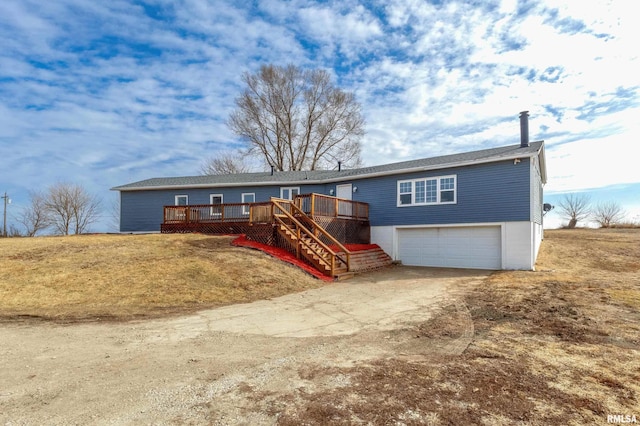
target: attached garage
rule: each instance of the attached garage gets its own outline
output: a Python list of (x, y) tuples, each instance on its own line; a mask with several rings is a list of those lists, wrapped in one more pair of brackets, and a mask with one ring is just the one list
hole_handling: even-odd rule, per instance
[(501, 226), (475, 226), (471, 227), (440, 227), (418, 228), (397, 228), (397, 237), (398, 259), (405, 265), (419, 266), (464, 268), (502, 270), (501, 231)]

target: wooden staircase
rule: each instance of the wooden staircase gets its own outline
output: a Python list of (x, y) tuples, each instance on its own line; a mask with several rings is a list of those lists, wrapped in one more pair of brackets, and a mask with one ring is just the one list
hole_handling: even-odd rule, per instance
[(379, 247), (370, 249), (352, 252), (350, 258), (350, 271), (356, 273), (374, 270), (389, 266), (391, 265), (393, 261), (391, 257)]
[[(279, 235), (285, 239), (293, 249), (297, 258), (304, 259), (325, 275), (339, 279), (351, 278), (355, 273), (373, 270), (392, 265), (392, 260), (379, 246), (374, 246), (365, 250), (350, 251), (325, 229), (306, 214), (295, 204), (288, 200), (272, 198), (271, 202), (273, 206), (273, 215)], [(331, 241), (329, 245), (322, 241)]]
[[(295, 248), (295, 253), (298, 258), (303, 258), (325, 275), (341, 279), (354, 275), (350, 270), (349, 263), (351, 253), (337, 240), (294, 204), (287, 200), (271, 199), (274, 209), (273, 216), (276, 222), (278, 233), (289, 242), (291, 246)], [(339, 247), (339, 251), (335, 251), (322, 241), (321, 236), (325, 237), (334, 245)]]

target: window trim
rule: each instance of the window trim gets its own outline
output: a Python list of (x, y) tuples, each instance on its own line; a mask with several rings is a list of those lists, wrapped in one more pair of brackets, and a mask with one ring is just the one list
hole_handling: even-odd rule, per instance
[[(220, 203), (218, 204), (222, 204), (224, 203), (224, 199), (223, 194), (215, 193), (217, 194), (211, 193), (210, 192), (209, 197), (210, 205), (214, 205), (213, 198), (215, 197), (219, 197), (220, 199)], [(222, 216), (222, 209), (215, 209), (214, 211), (214, 207), (210, 207), (210, 215), (213, 217), (218, 217)]]
[[(255, 193), (242, 193), (241, 196), (241, 203), (255, 203)], [(245, 215), (249, 215), (250, 211), (250, 206), (243, 205), (242, 208), (242, 214)], [(253, 201), (245, 201), (245, 196), (248, 196), (246, 195), (250, 195), (253, 197)]]
[[(436, 205), (457, 204), (457, 175), (445, 175), (441, 176), (436, 176), (399, 180), (397, 182), (397, 207), (425, 206), (432, 205)], [(427, 196), (427, 181), (432, 181), (436, 180), (436, 185), (437, 197), (435, 202), (426, 202)], [(424, 182), (424, 202), (416, 202), (416, 182)], [(453, 188), (445, 190), (441, 189), (441, 183), (443, 179), (449, 179), (453, 178)], [(447, 191), (453, 191), (453, 201), (441, 201), (442, 193)], [(411, 202), (407, 204), (403, 204), (401, 201), (401, 196), (411, 194)], [(401, 184), (405, 184), (410, 182), (410, 191), (401, 192)]]
[(283, 199), (293, 200), (295, 196), (292, 195), (292, 198), (285, 198), (283, 193), (285, 190), (289, 190), (291, 194), (291, 191), (296, 190), (297, 192), (296, 196), (297, 195), (300, 195), (300, 188), (299, 186), (297, 187), (281, 187), (280, 190), (280, 198)]
[(179, 194), (181, 195), (175, 195), (174, 200), (174, 205), (177, 206), (181, 206), (178, 201), (179, 198), (185, 198), (186, 200), (184, 206), (188, 206), (189, 204), (189, 199), (188, 195), (184, 194)]

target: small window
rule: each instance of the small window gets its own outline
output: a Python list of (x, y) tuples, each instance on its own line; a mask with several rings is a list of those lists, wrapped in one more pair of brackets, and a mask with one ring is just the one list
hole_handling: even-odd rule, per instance
[(412, 204), (412, 181), (406, 182), (400, 182), (399, 187), (399, 199), (401, 205), (408, 205)]
[(186, 195), (176, 195), (175, 198), (175, 205), (178, 206), (187, 206), (188, 204), (188, 196)]
[(292, 200), (296, 197), (295, 196), (300, 194), (300, 188), (298, 187), (282, 187), (280, 190), (280, 198), (288, 200)]
[(455, 179), (451, 177), (446, 178), (441, 178), (440, 183), (440, 203), (452, 202), (456, 201), (455, 200)]
[[(255, 201), (255, 193), (242, 193), (241, 200), (242, 203), (254, 203)], [(242, 207), (242, 211), (244, 215), (248, 215), (250, 211), (250, 206), (243, 205)]]

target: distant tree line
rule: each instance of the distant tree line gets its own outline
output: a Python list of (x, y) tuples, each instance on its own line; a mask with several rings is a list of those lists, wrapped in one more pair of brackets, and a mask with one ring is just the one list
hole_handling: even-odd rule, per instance
[(11, 234), (16, 235), (36, 236), (37, 234), (47, 232), (59, 235), (81, 234), (88, 231), (89, 227), (100, 218), (101, 201), (80, 185), (71, 183), (60, 182), (52, 185), (43, 191), (30, 191), (29, 196), (29, 203), (20, 213), (17, 219), (24, 229), (24, 234), (13, 227)]
[(572, 194), (565, 195), (558, 205), (558, 210), (564, 219), (568, 221), (564, 227), (570, 229), (576, 228), (579, 223), (593, 221), (602, 228), (609, 228), (623, 224), (626, 216), (625, 212), (619, 203), (611, 201), (607, 202), (600, 202), (594, 205), (588, 195), (584, 194)]

